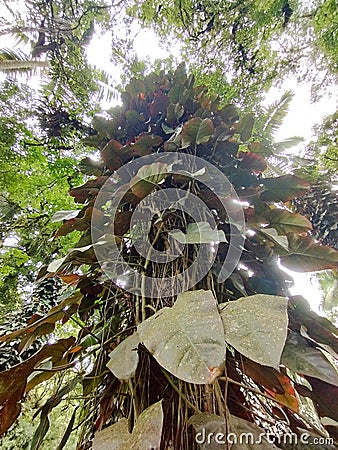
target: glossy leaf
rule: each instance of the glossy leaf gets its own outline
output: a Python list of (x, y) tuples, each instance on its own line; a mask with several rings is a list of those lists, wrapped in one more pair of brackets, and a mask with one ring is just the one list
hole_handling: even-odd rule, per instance
[(297, 235), (293, 233), (288, 233), (289, 253), (281, 257), (281, 261), (284, 267), (295, 272), (311, 272), (329, 269), (336, 269), (338, 266), (338, 251), (332, 248), (320, 245), (311, 238)]
[(175, 230), (170, 232), (169, 235), (178, 241), (183, 244), (213, 243), (214, 242), (227, 242), (224, 232), (222, 230), (212, 229), (208, 222), (200, 222), (196, 223), (190, 223), (187, 227), (186, 233), (184, 233), (180, 230)]
[(153, 150), (153, 148), (159, 146), (162, 142), (162, 138), (159, 136), (149, 135), (146, 135), (139, 137), (136, 141), (134, 145), (132, 145), (132, 150), (139, 156), (145, 156), (151, 154)]
[(283, 374), (279, 374), (278, 378), (281, 385), (285, 393), (281, 394), (269, 391), (269, 389), (266, 389), (269, 394), (279, 403), (283, 405), (289, 409), (295, 412), (299, 412), (299, 404), (293, 382), (291, 380), (288, 376)]
[(59, 211), (54, 214), (51, 220), (54, 222), (54, 223), (59, 221), (72, 219), (76, 217), (77, 217), (80, 212), (80, 210), (71, 210), (67, 211)]
[(260, 294), (250, 296), (241, 298), (235, 301), (219, 305), (222, 320), (224, 326), (225, 340), (238, 351), (250, 359), (260, 364), (277, 368), (279, 367), (280, 359), (286, 339), (288, 323), (287, 310), (287, 299), (279, 296)]
[(256, 229), (256, 232), (263, 237), (274, 244), (276, 245), (274, 246), (281, 247), (283, 251), (284, 250), (288, 251), (288, 240), (287, 236), (280, 236), (275, 228), (259, 228), (261, 229)]
[(169, 125), (174, 125), (176, 121), (177, 121), (183, 116), (184, 112), (184, 107), (180, 104), (178, 103), (174, 104), (172, 103), (168, 105), (167, 112), (167, 117), (166, 119)]
[(114, 171), (121, 167), (122, 161), (121, 163), (120, 156), (122, 147), (121, 143), (113, 139), (112, 140), (108, 142), (101, 152), (101, 157), (105, 164), (108, 168), (109, 170)]
[(137, 174), (131, 181), (131, 189), (132, 193), (140, 199), (144, 198), (156, 189), (157, 185), (161, 183), (168, 175), (171, 169), (171, 165), (160, 163), (159, 162), (148, 165), (146, 165), (140, 168)]
[(214, 126), (212, 120), (208, 118), (204, 119), (198, 118), (200, 117), (196, 117), (189, 120), (183, 127), (181, 135), (182, 143), (181, 147), (186, 148), (190, 146), (193, 147), (200, 144), (204, 144), (208, 142), (212, 136), (214, 131)]
[(306, 339), (294, 331), (287, 339), (283, 352), (281, 362), (288, 368), (297, 373), (321, 379), (321, 380), (334, 385), (338, 387), (338, 372), (330, 363), (323, 353)]
[(151, 104), (149, 106), (149, 111), (152, 118), (154, 118), (158, 117), (162, 112), (163, 115), (166, 111), (170, 101), (168, 95), (158, 92), (159, 93), (155, 93), (155, 97)]
[(265, 189), (261, 195), (261, 200), (271, 202), (276, 202), (280, 201), (284, 202), (289, 201), (306, 193), (310, 188), (309, 183), (305, 180), (300, 178), (293, 175), (285, 175), (280, 177), (272, 178), (266, 178), (262, 180), (262, 185), (263, 183)]
[(109, 355), (110, 359), (107, 365), (109, 369), (118, 379), (122, 380), (126, 380), (134, 376), (136, 371), (139, 359), (138, 352), (138, 346), (140, 341), (137, 331), (134, 334), (128, 337), (121, 342)]
[(305, 217), (300, 214), (296, 213), (292, 213), (286, 210), (278, 209), (273, 209), (266, 218), (269, 220), (269, 226), (276, 229), (280, 234), (285, 234), (289, 232), (301, 233), (305, 233), (312, 230), (312, 225), (310, 221)]
[(185, 381), (198, 384), (206, 384), (210, 375), (210, 369), (222, 366), (225, 356), (225, 344), (223, 327), (221, 319), (217, 309), (216, 301), (211, 291), (198, 290), (181, 293), (172, 308), (165, 307), (143, 322), (138, 327), (139, 336), (141, 340), (160, 365), (177, 377)]
[(241, 159), (240, 168), (248, 170), (250, 170), (253, 172), (262, 172), (266, 170), (267, 168), (267, 164), (264, 158), (260, 155), (253, 152), (239, 152), (239, 153), (238, 157)]
[(249, 114), (244, 115), (240, 120), (236, 126), (236, 132), (240, 134), (241, 141), (244, 142), (248, 141), (251, 137), (254, 124), (254, 118), (253, 114), (249, 113)]

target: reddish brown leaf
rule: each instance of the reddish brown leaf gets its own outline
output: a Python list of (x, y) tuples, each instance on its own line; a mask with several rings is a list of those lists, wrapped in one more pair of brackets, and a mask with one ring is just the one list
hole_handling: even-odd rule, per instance
[(293, 384), (289, 377), (286, 376), (277, 372), (278, 380), (284, 391), (284, 394), (278, 394), (274, 392), (267, 389), (266, 390), (269, 394), (281, 404), (285, 406), (295, 412), (299, 412), (299, 404)]
[(114, 171), (121, 167), (122, 163), (120, 159), (121, 153), (121, 148), (123, 147), (121, 143), (113, 139), (112, 140), (108, 142), (101, 152), (101, 157), (105, 164), (108, 168), (109, 170)]
[(162, 92), (158, 92), (154, 94), (154, 99), (152, 102), (149, 107), (150, 114), (152, 118), (154, 118), (158, 116), (162, 113), (162, 114), (166, 112), (168, 106), (170, 101), (168, 95), (162, 93)]
[(300, 236), (294, 233), (287, 233), (289, 248), (289, 252), (280, 258), (283, 265), (290, 270), (298, 272), (311, 272), (329, 269), (334, 269), (338, 268), (338, 251), (332, 248), (320, 245), (311, 238), (304, 236)]
[(264, 158), (260, 155), (253, 152), (239, 152), (238, 156), (241, 160), (240, 168), (250, 170), (253, 172), (262, 172), (266, 170), (267, 168), (267, 164)]
[(133, 214), (131, 211), (120, 211), (122, 212), (118, 212), (115, 216), (113, 230), (112, 230), (114, 235), (118, 236), (122, 236), (128, 231), (129, 231), (131, 219)]
[(257, 383), (266, 389), (277, 394), (284, 395), (284, 390), (279, 380), (280, 375), (278, 371), (270, 367), (263, 366), (247, 358), (242, 357), (242, 366), (245, 373)]
[(320, 380), (316, 378), (306, 377), (306, 378), (310, 383), (312, 387), (312, 392), (311, 396), (317, 408), (318, 412), (321, 417), (329, 417), (338, 422), (338, 388), (332, 385)]

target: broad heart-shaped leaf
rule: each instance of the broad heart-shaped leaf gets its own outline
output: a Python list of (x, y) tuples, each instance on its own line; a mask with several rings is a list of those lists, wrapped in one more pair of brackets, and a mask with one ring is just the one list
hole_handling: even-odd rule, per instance
[(156, 162), (149, 165), (145, 165), (140, 168), (136, 176), (132, 178), (131, 183), (130, 181), (132, 193), (138, 197), (139, 199), (143, 199), (153, 191), (159, 183), (161, 183), (168, 175), (173, 165), (170, 165), (158, 162)]
[(215, 242), (227, 242), (224, 232), (222, 230), (212, 229), (208, 222), (200, 222), (196, 223), (192, 223), (188, 224), (186, 234), (179, 230), (173, 230), (168, 234), (181, 243), (186, 244), (210, 243)]
[(113, 171), (118, 169), (121, 165), (122, 164), (120, 158), (119, 158), (122, 146), (122, 144), (116, 140), (112, 139), (112, 140), (108, 142), (101, 152), (101, 157), (108, 168), (108, 169)]
[(161, 309), (150, 318), (139, 324), (138, 329), (140, 339), (159, 364), (178, 378), (196, 384), (206, 384), (210, 379), (211, 369), (223, 366), (226, 348), (223, 325), (217, 307), (216, 300), (211, 291), (197, 290), (182, 293), (178, 296), (174, 306), (170, 308), (166, 307)]
[(235, 301), (219, 305), (221, 316), (223, 322), (226, 342), (228, 343), (245, 356), (254, 361), (260, 364), (273, 367), (278, 369), (281, 355), (283, 350), (287, 335), (288, 320), (287, 309), (287, 299), (279, 296), (260, 294), (250, 296), (241, 298)]
[(253, 172), (262, 172), (266, 170), (267, 168), (267, 164), (264, 158), (260, 155), (253, 152), (239, 152), (238, 156), (241, 160), (240, 167), (242, 169), (247, 169), (252, 171)]
[(105, 429), (94, 434), (93, 450), (143, 450), (148, 449), (159, 450), (161, 441), (163, 422), (162, 400), (148, 407), (148, 408), (141, 413), (137, 420), (132, 433), (129, 433), (128, 427), (128, 420), (123, 418), (116, 423)]
[(269, 226), (276, 229), (280, 234), (285, 234), (289, 232), (301, 233), (306, 232), (312, 229), (312, 225), (310, 221), (305, 217), (300, 214), (296, 213), (292, 213), (288, 211), (280, 209), (275, 209), (270, 212), (266, 218), (270, 221)]
[(153, 147), (159, 146), (162, 142), (162, 138), (159, 136), (149, 135), (145, 135), (140, 137), (136, 140), (136, 141), (134, 145), (132, 145), (132, 149), (137, 155), (141, 156), (145, 156), (151, 154), (153, 150)]
[(217, 415), (209, 413), (200, 413), (189, 418), (188, 425), (192, 425), (195, 431), (195, 441), (198, 445), (199, 450), (226, 450), (227, 446), (227, 441), (231, 446), (231, 450), (270, 450), (279, 449), (275, 445), (267, 441), (264, 437), (264, 430), (256, 425), (236, 416), (229, 414), (228, 423), (228, 428), (223, 418)]
[(116, 377), (121, 380), (126, 380), (134, 376), (135, 374), (139, 359), (138, 352), (138, 346), (140, 341), (137, 331), (133, 335), (129, 336), (118, 345), (109, 355), (110, 359), (107, 366)]
[(241, 141), (244, 142), (248, 141), (251, 137), (254, 124), (254, 118), (253, 114), (249, 113), (249, 114), (244, 115), (236, 125), (235, 128), (237, 133), (239, 133), (241, 138)]
[(208, 118), (202, 119), (199, 117), (194, 117), (187, 122), (183, 127), (181, 134), (181, 147), (186, 148), (190, 146), (192, 147), (196, 145), (203, 144), (207, 143), (210, 139), (214, 132), (214, 126), (212, 120)]
[(314, 377), (333, 385), (338, 386), (338, 372), (330, 363), (323, 353), (306, 339), (296, 332), (293, 332), (288, 338), (285, 345), (281, 359), (281, 363), (293, 371), (297, 373)]
[(297, 272), (311, 272), (329, 269), (334, 269), (338, 268), (338, 251), (332, 248), (320, 245), (310, 238), (292, 233), (287, 234), (289, 245), (289, 253), (281, 257), (282, 265), (288, 269)]
[(273, 228), (262, 228), (260, 229), (255, 229), (259, 235), (263, 236), (266, 239), (275, 244), (278, 248), (281, 247), (283, 251), (288, 251), (288, 240), (286, 236), (279, 236), (277, 231)]
[(289, 201), (306, 193), (306, 191), (310, 189), (310, 184), (305, 180), (300, 178), (293, 175), (284, 175), (279, 177), (273, 178), (266, 178), (262, 180), (262, 185), (263, 183), (265, 189), (261, 195), (261, 200), (271, 202), (275, 202), (282, 201), (284, 202)]

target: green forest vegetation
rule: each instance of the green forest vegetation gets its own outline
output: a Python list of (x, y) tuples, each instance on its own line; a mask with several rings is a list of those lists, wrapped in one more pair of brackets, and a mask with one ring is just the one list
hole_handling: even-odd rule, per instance
[[(109, 2), (85, 0), (30, 0), (24, 4), (13, 0), (4, 0), (0, 10), (0, 43), (9, 42), (0, 49), (0, 305), (0, 447), (4, 449), (140, 449), (183, 450), (303, 448), (334, 449), (338, 444), (338, 303), (337, 112), (326, 114), (315, 127), (311, 142), (302, 141), (302, 131), (282, 141), (275, 136), (292, 106), (293, 92), (288, 91), (267, 107), (265, 99), (269, 90), (290, 78), (307, 85), (314, 104), (331, 93), (337, 97), (338, 49), (338, 10), (335, 0), (219, 0), (126, 0)], [(313, 273), (323, 290), (322, 315), (318, 315), (304, 297), (290, 293), (294, 280), (281, 266), (295, 273)], [(110, 33), (112, 60), (121, 78), (101, 68), (88, 60), (87, 49), (99, 33)], [(139, 29), (153, 36), (146, 45), (160, 45), (171, 53), (168, 58), (156, 61), (139, 56), (132, 45)], [(239, 442), (243, 433), (250, 433), (253, 442)], [(209, 434), (210, 442), (197, 439)], [(225, 442), (214, 442), (218, 433)], [(102, 103), (113, 105), (102, 111)]]

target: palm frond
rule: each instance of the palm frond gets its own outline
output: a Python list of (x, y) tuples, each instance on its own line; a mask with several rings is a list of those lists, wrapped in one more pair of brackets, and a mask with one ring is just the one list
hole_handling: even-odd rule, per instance
[(275, 151), (276, 149), (275, 154), (277, 154), (284, 151), (292, 148), (300, 144), (300, 143), (304, 141), (304, 138), (299, 136), (293, 136), (285, 139), (274, 143)]
[(4, 49), (0, 49), (0, 72), (9, 73), (12, 75), (18, 73), (35, 74), (37, 70), (49, 67), (48, 61), (38, 61), (30, 59), (26, 54), (21, 51), (7, 48), (2, 48)]
[(288, 113), (290, 105), (294, 95), (293, 91), (286, 91), (279, 100), (276, 101), (266, 108), (266, 116), (267, 118), (264, 124), (262, 129), (263, 133), (268, 135), (273, 136), (281, 125), (282, 125), (283, 121)]

